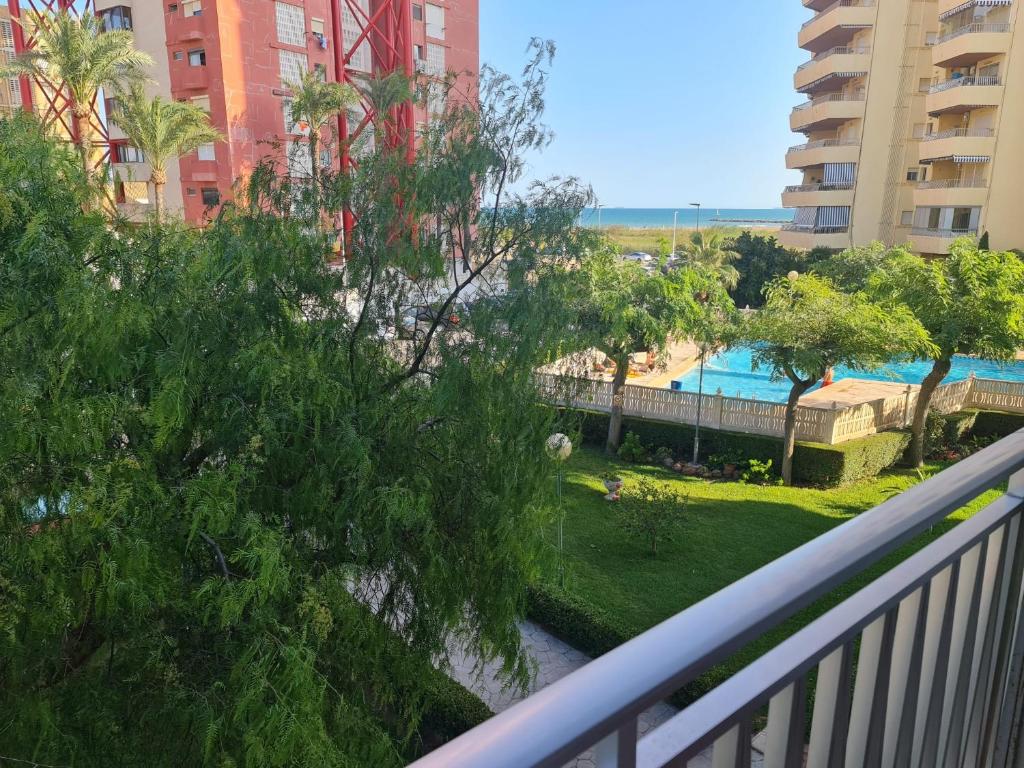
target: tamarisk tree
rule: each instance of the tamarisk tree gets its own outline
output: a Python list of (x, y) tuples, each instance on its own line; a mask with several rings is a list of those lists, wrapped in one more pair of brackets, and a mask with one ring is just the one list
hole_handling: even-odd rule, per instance
[[(56, 765), (389, 766), (409, 756), (430, 687), (429, 662), (445, 660), (453, 638), (483, 659), (497, 659), (513, 684), (529, 673), (517, 630), (526, 581), (542, 548), (543, 502), (551, 469), (544, 444), (560, 417), (540, 403), (532, 371), (553, 357), (568, 327), (553, 274), (582, 253), (574, 222), (591, 195), (572, 179), (523, 184), (523, 154), (545, 143), (542, 94), (552, 50), (538, 42), (521, 82), (487, 71), (478, 102), (454, 99), (413, 160), (381, 143), (344, 178), (324, 170), (321, 198), (308, 202), (279, 170), (286, 157), (262, 164), (206, 230), (187, 230), (168, 222), (117, 231), (81, 209), (86, 175), (72, 153), (49, 140), (29, 117), (0, 124), (0, 556), (0, 760)], [(328, 264), (334, 238), (318, 222), (345, 206), (357, 223), (344, 267)], [(446, 318), (471, 295), (476, 300), (457, 325)], [(426, 306), (414, 329), (405, 322), (407, 307)]]

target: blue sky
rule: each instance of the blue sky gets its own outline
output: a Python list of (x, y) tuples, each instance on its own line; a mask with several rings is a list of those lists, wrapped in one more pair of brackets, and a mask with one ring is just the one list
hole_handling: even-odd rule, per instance
[(558, 50), (548, 92), (546, 121), (557, 133), (553, 145), (530, 162), (533, 176), (575, 175), (592, 184), (602, 205), (633, 207), (681, 207), (698, 200), (709, 207), (779, 208), (781, 189), (796, 177), (784, 167), (785, 148), (802, 140), (788, 129), (788, 113), (801, 98), (792, 88), (794, 68), (808, 57), (796, 47), (797, 29), (809, 15), (798, 0), (733, 0), (729, 2), (688, 0), (481, 0), (481, 60), (514, 75), (521, 70), (527, 43), (532, 36), (555, 40)]

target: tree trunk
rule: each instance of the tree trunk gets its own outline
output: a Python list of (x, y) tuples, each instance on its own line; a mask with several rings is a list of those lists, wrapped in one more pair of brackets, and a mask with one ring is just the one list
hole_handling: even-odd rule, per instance
[(317, 129), (311, 125), (309, 140), (309, 149), (311, 160), (311, 182), (315, 212), (318, 214), (320, 206), (319, 171), (317, 145)]
[(92, 177), (92, 167), (91, 158), (92, 144), (91, 129), (89, 117), (89, 113), (82, 114), (74, 113), (73, 120), (82, 167), (86, 179), (91, 181)]
[(163, 199), (163, 192), (164, 182), (153, 182), (154, 194), (154, 212), (156, 221), (159, 225), (162, 219)]
[(785, 415), (783, 458), (781, 472), (784, 484), (790, 486), (793, 482), (793, 460), (795, 449), (795, 438), (797, 409), (800, 398), (818, 379), (806, 381), (790, 377), (793, 384), (788, 398)]
[(934, 360), (932, 368), (923, 381), (919, 392), (912, 425), (911, 462), (912, 467), (921, 467), (924, 463), (924, 455), (925, 447), (924, 443), (927, 418), (934, 392), (951, 369), (951, 358)]
[(622, 400), (619, 396), (620, 392), (624, 395), (624, 387), (628, 374), (630, 358), (628, 353), (615, 358), (616, 370), (612, 387), (612, 404), (606, 450), (609, 455), (616, 456), (621, 440), (623, 409)]

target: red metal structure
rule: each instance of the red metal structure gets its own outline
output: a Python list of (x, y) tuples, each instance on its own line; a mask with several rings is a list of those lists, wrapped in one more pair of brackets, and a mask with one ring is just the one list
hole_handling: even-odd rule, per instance
[[(44, 126), (64, 135), (72, 142), (77, 142), (79, 137), (72, 117), (73, 101), (62, 83), (56, 83), (44, 77), (38, 77), (31, 80), (23, 75), (20, 79), (23, 109), (35, 111)], [(20, 0), (8, 0), (9, 12), (12, 19), (12, 32), (14, 39), (15, 53), (20, 54), (34, 47), (34, 39), (31, 34), (32, 24), (37, 17), (43, 25), (47, 23), (48, 15), (66, 10), (78, 16), (95, 12), (93, 0), (75, 3), (71, 0), (24, 0), (24, 9)], [(101, 165), (109, 159), (109, 137), (106, 124), (98, 110), (98, 93), (91, 105), (90, 126), (92, 130), (92, 147), (97, 152), (96, 165)], [(33, 22), (26, 21), (26, 16), (33, 16)]]
[[(333, 37), (336, 42), (349, 41), (334, 46), (335, 80), (350, 83), (363, 93), (359, 87), (368, 74), (353, 67), (353, 60), (368, 46), (371, 53), (371, 71), (376, 74), (400, 72), (411, 78), (416, 72), (413, 55), (412, 6), (409, 0), (374, 0), (370, 3), (361, 3), (356, 0), (331, 0)], [(407, 158), (411, 161), (415, 152), (415, 111), (411, 100), (392, 107), (386, 122), (387, 130), (376, 140), (383, 140), (391, 148), (405, 148)], [(380, 123), (373, 104), (364, 98), (362, 102), (364, 116), (356, 126), (344, 112), (339, 116), (339, 135), (342, 145), (341, 172), (351, 170), (356, 164), (348, 147), (371, 125)], [(343, 230), (346, 244), (350, 243), (350, 237), (355, 224), (351, 211), (343, 212)], [(354, 28), (348, 28), (354, 22)]]

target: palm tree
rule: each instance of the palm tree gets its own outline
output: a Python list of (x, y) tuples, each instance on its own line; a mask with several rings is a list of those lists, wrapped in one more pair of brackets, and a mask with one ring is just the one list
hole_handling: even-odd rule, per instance
[(717, 273), (724, 287), (729, 290), (735, 289), (740, 279), (740, 273), (733, 263), (741, 259), (741, 254), (730, 248), (723, 233), (719, 230), (711, 229), (692, 233), (689, 242), (683, 244), (679, 250), (685, 263), (707, 267)]
[(134, 48), (133, 32), (122, 30), (105, 31), (101, 19), (90, 11), (79, 18), (66, 9), (56, 13), (32, 14), (25, 25), (34, 40), (33, 48), (22, 53), (11, 61), (3, 70), (2, 76), (29, 76), (63, 90), (70, 103), (76, 143), (79, 149), (83, 169), (87, 176), (92, 176), (91, 160), (92, 134), (90, 117), (99, 89), (104, 86), (124, 87), (145, 80), (144, 68), (154, 63), (149, 55)]
[(309, 131), (308, 146), (310, 158), (310, 173), (314, 195), (318, 197), (320, 178), (319, 145), (321, 134), (331, 118), (358, 102), (358, 95), (351, 85), (324, 81), (315, 71), (306, 71), (300, 81), (289, 85), (292, 95), (290, 111), (292, 122)]
[(120, 100), (119, 107), (112, 117), (134, 146), (141, 150), (150, 167), (150, 181), (153, 187), (155, 217), (160, 221), (163, 205), (163, 189), (167, 180), (167, 165), (170, 160), (192, 152), (202, 145), (223, 139), (221, 133), (211, 126), (208, 115), (201, 109), (189, 103), (165, 100), (158, 96), (152, 99), (147, 98), (141, 87), (136, 86)]

